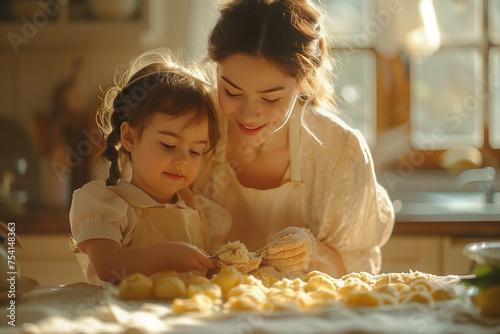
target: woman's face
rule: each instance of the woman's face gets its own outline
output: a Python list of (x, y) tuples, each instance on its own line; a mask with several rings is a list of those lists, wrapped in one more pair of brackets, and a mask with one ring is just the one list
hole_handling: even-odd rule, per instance
[(260, 56), (253, 56), (241, 53), (237, 53), (230, 56), (219, 63), (217, 76), (218, 94), (219, 104), (228, 119), (230, 130), (234, 132), (240, 142), (253, 147), (259, 146), (285, 125), (291, 113), (298, 94), (298, 88), (294, 78), (286, 75), (274, 64)]

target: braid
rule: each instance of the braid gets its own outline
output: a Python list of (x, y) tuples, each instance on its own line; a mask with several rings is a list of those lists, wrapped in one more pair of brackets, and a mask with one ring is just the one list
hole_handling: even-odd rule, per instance
[(179, 59), (184, 58), (185, 65), (178, 65), (179, 61), (166, 49), (150, 50), (136, 58), (132, 59), (129, 67), (118, 68), (115, 77), (115, 85), (103, 91), (102, 103), (98, 110), (96, 118), (99, 129), (105, 138), (106, 142), (100, 155), (99, 167), (105, 165), (105, 169), (97, 170), (97, 174), (100, 179), (105, 179), (107, 186), (116, 185), (120, 178), (129, 178), (132, 171), (132, 163), (131, 153), (121, 144), (121, 125), (126, 121), (135, 131), (139, 138), (155, 113), (161, 113), (175, 117), (180, 114), (191, 113), (193, 118), (186, 124), (190, 126), (207, 119), (209, 123), (209, 141), (212, 148), (218, 140), (218, 127), (213, 110), (213, 102), (206, 88), (210, 85), (201, 69), (193, 62), (179, 54)]
[(118, 132), (115, 128), (112, 133), (110, 133), (106, 141), (106, 148), (103, 152), (103, 157), (111, 162), (109, 169), (109, 175), (106, 181), (106, 185), (108, 186), (117, 184), (117, 182), (121, 175), (118, 162), (118, 152), (115, 146), (120, 142), (120, 137)]
[(110, 123), (111, 131), (108, 135), (106, 141), (106, 149), (102, 153), (102, 157), (107, 160), (111, 163), (109, 169), (109, 175), (106, 181), (106, 185), (108, 186), (117, 184), (118, 180), (121, 176), (121, 173), (119, 163), (119, 153), (116, 147), (120, 143), (121, 139), (120, 134), (120, 130), (122, 122), (126, 120), (127, 115), (123, 112), (124, 110), (121, 99), (123, 92), (115, 97), (113, 104), (113, 112), (111, 116)]

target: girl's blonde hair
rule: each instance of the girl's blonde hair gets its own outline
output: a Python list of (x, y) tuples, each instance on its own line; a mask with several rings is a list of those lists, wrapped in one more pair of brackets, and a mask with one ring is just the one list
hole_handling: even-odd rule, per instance
[(109, 174), (106, 181), (106, 185), (116, 185), (119, 178), (123, 177), (125, 168), (130, 160), (130, 154), (121, 144), (121, 124), (126, 121), (139, 130), (139, 136), (149, 124), (155, 112), (174, 116), (192, 113), (192, 118), (185, 127), (196, 125), (204, 121), (208, 121), (209, 135), (209, 150), (213, 149), (220, 137), (213, 99), (210, 95), (211, 86), (203, 72), (198, 66), (181, 52), (175, 58), (168, 49), (158, 49), (143, 53), (139, 57), (132, 59), (128, 67), (117, 68), (114, 85), (103, 92), (102, 102), (97, 114), (97, 124), (105, 139), (106, 146), (99, 156), (101, 160), (109, 164)]
[(336, 110), (336, 100), (332, 80), (333, 70), (335, 62), (330, 55), (332, 42), (326, 26), (326, 10), (311, 0), (233, 0), (223, 2), (219, 8), (220, 16), (209, 37), (208, 52), (212, 61), (219, 63), (227, 57), (236, 53), (244, 53), (258, 56), (262, 56), (276, 64), (285, 74), (297, 79), (301, 86), (302, 94), (298, 97), (314, 106), (323, 108), (327, 110)]

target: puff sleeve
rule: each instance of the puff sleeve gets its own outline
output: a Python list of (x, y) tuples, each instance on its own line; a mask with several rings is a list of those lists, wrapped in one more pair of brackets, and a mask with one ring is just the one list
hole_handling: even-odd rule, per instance
[(129, 206), (122, 198), (100, 181), (92, 181), (82, 187), (74, 192), (69, 215), (72, 234), (76, 241), (77, 245), (86, 240), (99, 238), (112, 240), (122, 245), (126, 244), (131, 241), (134, 221), (133, 216), (130, 211)]
[(306, 169), (305, 180), (309, 189), (308, 196), (311, 206), (309, 224), (318, 241), (316, 256), (316, 261), (328, 263), (335, 254), (340, 255), (347, 272), (365, 271), (376, 274), (380, 271), (381, 264), (380, 247), (384, 245), (391, 235), (394, 223), (394, 212), (392, 204), (385, 189), (377, 183), (372, 158), (367, 143), (359, 131), (351, 129), (340, 120), (324, 117), (321, 123), (320, 129), (312, 129), (314, 133), (321, 133), (322, 146), (309, 140), (309, 145), (313, 147), (309, 152), (311, 160), (316, 162)]

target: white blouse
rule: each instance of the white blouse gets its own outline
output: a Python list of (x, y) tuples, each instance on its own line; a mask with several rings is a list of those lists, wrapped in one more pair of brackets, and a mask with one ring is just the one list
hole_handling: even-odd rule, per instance
[[(374, 273), (379, 272), (381, 265), (380, 247), (384, 245), (391, 235), (394, 223), (394, 212), (392, 204), (385, 189), (377, 183), (369, 147), (359, 131), (353, 129), (332, 113), (307, 111), (306, 125), (316, 138), (312, 136), (299, 124), (298, 117), (291, 117), (289, 131), (290, 165), (281, 186), (273, 189), (261, 190), (243, 187), (225, 157), (227, 143), (227, 121), (222, 122), (222, 137), (212, 158), (206, 162), (204, 169), (195, 183), (193, 188), (196, 193), (212, 198), (232, 214), (232, 225), (228, 241), (240, 240), (252, 251), (264, 245), (272, 235), (288, 226), (307, 227), (311, 229), (319, 245), (311, 263), (317, 264), (309, 270), (318, 269), (337, 276), (338, 272), (333, 266), (335, 253), (340, 254), (347, 272), (364, 271)], [(293, 126), (294, 118), (297, 125)]]

